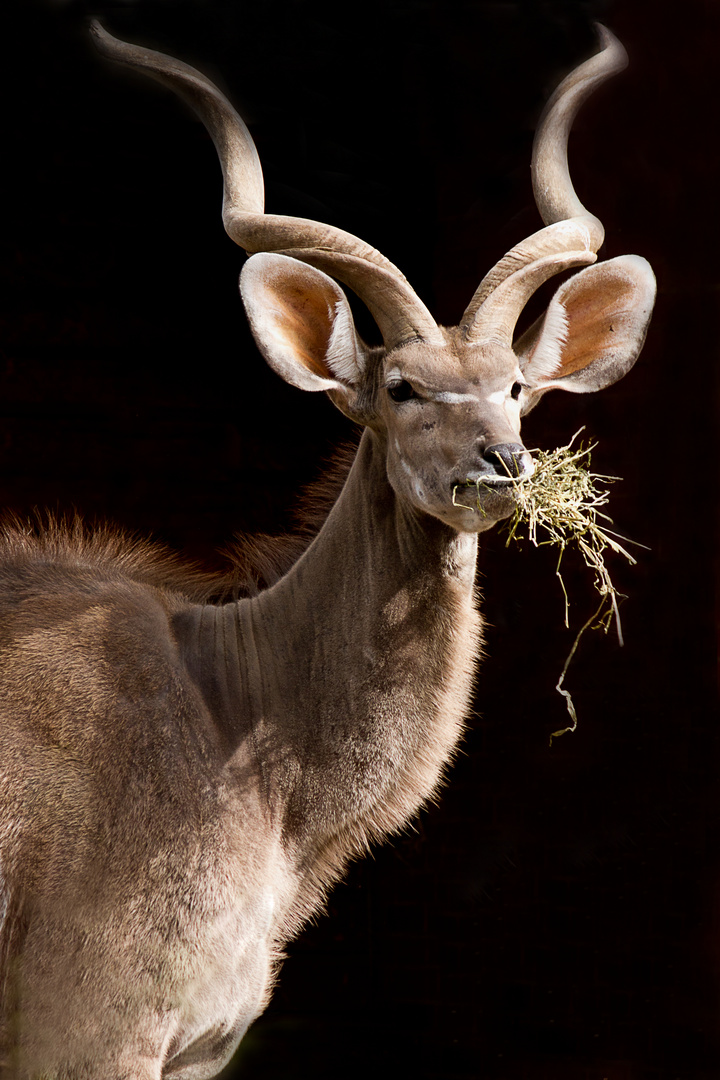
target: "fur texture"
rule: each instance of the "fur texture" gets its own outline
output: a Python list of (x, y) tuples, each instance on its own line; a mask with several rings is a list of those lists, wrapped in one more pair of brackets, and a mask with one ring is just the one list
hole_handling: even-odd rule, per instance
[[(459, 539), (440, 522), (408, 533), (398, 559), (397, 538), (405, 516), (386, 480), (384, 442), (366, 433), (338, 499), (309, 547), (311, 527), (285, 556), (296, 561), (280, 578), (278, 561), (252, 571), (266, 586), (239, 602), (206, 603), (228, 583), (187, 568), (167, 552), (105, 528), (89, 532), (78, 521), (5, 526), (0, 547), (0, 849), (4, 1013), (0, 1025), (0, 1076), (70, 1075), (106, 1078), (209, 1077), (218, 1070), (267, 1000), (283, 945), (318, 907), (349, 859), (403, 824), (435, 792), (461, 732), (477, 650), (478, 621), (473, 602), (474, 538)], [(346, 678), (360, 656), (369, 677)], [(324, 504), (335, 498), (337, 479), (325, 484)], [(315, 493), (310, 516), (322, 515)]]

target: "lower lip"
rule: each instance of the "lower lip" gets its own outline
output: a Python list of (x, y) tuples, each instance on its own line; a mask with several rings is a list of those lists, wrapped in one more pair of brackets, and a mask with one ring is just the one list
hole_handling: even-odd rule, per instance
[(498, 510), (501, 506), (511, 506), (514, 501), (512, 487), (512, 481), (499, 478), (498, 481), (486, 482), (481, 482), (479, 486), (473, 485), (459, 485), (453, 489), (453, 503), (457, 508), (484, 513), (488, 510), (491, 514), (493, 509)]
[(457, 483), (452, 489), (458, 492), (463, 491), (480, 493), (484, 489), (505, 488), (513, 486), (514, 478), (498, 476), (497, 477), (479, 478), (477, 481)]

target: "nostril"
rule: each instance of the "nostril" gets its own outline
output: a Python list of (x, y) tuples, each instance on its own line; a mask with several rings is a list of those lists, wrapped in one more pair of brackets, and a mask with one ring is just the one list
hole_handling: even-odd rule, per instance
[(496, 444), (485, 448), (483, 455), (497, 473), (503, 476), (518, 477), (527, 472), (524, 460), (525, 448), (519, 444)]

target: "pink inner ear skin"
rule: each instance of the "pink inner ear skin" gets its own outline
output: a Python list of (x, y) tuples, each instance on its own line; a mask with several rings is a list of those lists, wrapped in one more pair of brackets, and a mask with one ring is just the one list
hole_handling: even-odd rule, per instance
[[(655, 280), (649, 265), (637, 256), (623, 256), (606, 263), (596, 265), (578, 274), (559, 289), (554, 301), (562, 304), (567, 320), (567, 341), (562, 345), (560, 369), (547, 381), (565, 378), (590, 367), (594, 362), (614, 358), (617, 362), (617, 373), (612, 381), (622, 376), (632, 365), (642, 346), (655, 295)], [(604, 378), (596, 388), (606, 384)]]
[(316, 293), (307, 293), (298, 288), (287, 291), (282, 300), (275, 299), (282, 312), (279, 321), (282, 335), (311, 372), (323, 378), (334, 378), (322, 360), (327, 351), (331, 328), (326, 298)]
[(561, 373), (567, 375), (584, 368), (596, 357), (603, 353), (615, 351), (627, 336), (625, 323), (628, 312), (628, 290), (623, 287), (612, 288), (616, 283), (609, 283), (610, 286), (590, 294), (581, 293), (566, 300), (564, 305), (569, 319), (570, 331), (569, 339), (563, 350)]

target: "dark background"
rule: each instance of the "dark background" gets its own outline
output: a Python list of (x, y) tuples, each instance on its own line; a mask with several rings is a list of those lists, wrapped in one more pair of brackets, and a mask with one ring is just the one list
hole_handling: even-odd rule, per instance
[[(421, 1080), (715, 1080), (720, 1074), (720, 879), (717, 711), (713, 607), (717, 454), (717, 156), (719, 8), (709, 2), (444, 2), (413, 0), (356, 3), (145, 0), (86, 3), (5, 3), (0, 266), (0, 502), (23, 515), (40, 506), (104, 518), (154, 536), (211, 565), (234, 532), (288, 528), (299, 488), (349, 430), (322, 395), (301, 394), (272, 376), (252, 347), (236, 289), (243, 255), (221, 230), (221, 177), (212, 145), (198, 121), (156, 84), (100, 61), (87, 41), (86, 15), (99, 14), (112, 32), (190, 60), (220, 82), (250, 122), (266, 169), (268, 209), (323, 219), (361, 235), (400, 265), (440, 321), (456, 322), (482, 275), (503, 251), (539, 226), (528, 179), (532, 133), (544, 101), (565, 72), (594, 50), (593, 19), (604, 20), (626, 44), (632, 64), (584, 107), (571, 142), (571, 169), (579, 195), (607, 224), (606, 256), (634, 252), (650, 258), (660, 282), (656, 312), (641, 361), (624, 382), (598, 396), (551, 395), (527, 421), (527, 445), (563, 444), (582, 423), (599, 443), (593, 465), (625, 480), (613, 490), (612, 513), (620, 531), (649, 546), (633, 569), (616, 561), (611, 569), (623, 593), (624, 650), (611, 635), (587, 637), (568, 678), (580, 712), (579, 729), (548, 746), (548, 734), (566, 722), (563, 702), (553, 689), (570, 644), (551, 552), (506, 549), (501, 534), (484, 536), (480, 561), (488, 647), (468, 736), (440, 804), (421, 815), (414, 828), (358, 865), (330, 897), (329, 912), (292, 944), (272, 1004), (247, 1037), (234, 1065), (244, 1080), (402, 1075)], [(566, 564), (575, 628), (594, 604), (587, 574)]]

